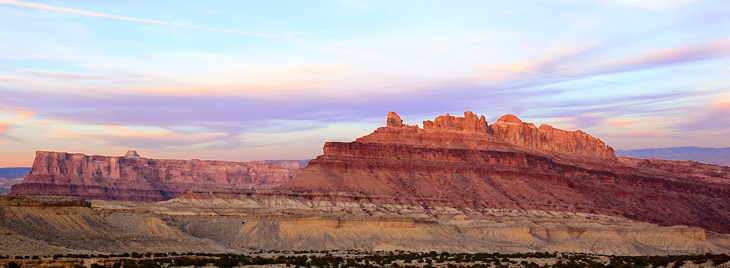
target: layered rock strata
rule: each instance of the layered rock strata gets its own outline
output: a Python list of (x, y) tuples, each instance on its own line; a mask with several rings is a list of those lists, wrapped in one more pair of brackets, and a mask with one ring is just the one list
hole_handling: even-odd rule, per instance
[[(233, 249), (276, 250), (393, 250), (453, 252), (580, 252), (604, 254), (639, 255), (703, 253), (708, 252), (730, 252), (730, 235), (721, 235), (709, 232), (697, 227), (678, 226), (662, 227), (655, 224), (635, 221), (619, 217), (588, 213), (505, 209), (461, 210), (449, 207), (428, 207), (390, 203), (378, 204), (371, 202), (374, 197), (342, 192), (310, 194), (273, 189), (268, 190), (190, 191), (175, 199), (144, 206), (150, 213), (191, 236), (212, 240)], [(95, 201), (95, 208), (113, 215), (142, 209), (134, 204), (122, 205), (107, 201)]]
[[(0, 197), (0, 250), (3, 254), (24, 256), (29, 255), (49, 256), (55, 254), (84, 253), (102, 253), (157, 252), (237, 252), (213, 241), (194, 237), (148, 213), (115, 213), (104, 215), (93, 209), (90, 203), (80, 198), (43, 196), (25, 196), (17, 197)], [(147, 202), (139, 205), (143, 208)]]
[[(465, 127), (463, 122), (482, 122), (470, 113), (466, 113), (468, 120), (449, 117), (435, 121), (452, 123), (435, 124), (426, 129), (405, 125), (391, 124), (352, 142), (327, 142), (324, 147), (324, 154), (311, 161), (308, 167), (294, 179), (278, 188), (301, 193), (320, 193), (343, 192), (357, 194), (377, 205), (392, 204), (431, 207), (449, 207), (461, 210), (507, 209), (589, 213), (623, 218), (666, 226), (682, 225), (693, 226), (716, 232), (730, 233), (730, 171), (713, 165), (699, 164), (698, 168), (680, 168), (681, 164), (669, 161), (666, 165), (678, 167), (670, 168), (657, 164), (637, 164), (631, 159), (620, 160), (615, 157), (612, 149), (599, 140), (580, 131), (569, 132), (544, 125), (537, 128), (511, 115), (504, 116), (488, 127), (492, 133), (477, 128)], [(704, 170), (713, 170), (710, 175)]]
[(37, 151), (32, 171), (21, 183), (12, 186), (11, 195), (50, 195), (75, 196), (91, 199), (117, 200), (155, 201), (168, 200), (187, 190), (202, 189), (267, 189), (283, 184), (300, 172), (299, 163), (286, 162), (278, 164), (263, 162), (242, 162), (150, 159), (141, 157), (134, 151), (130, 151), (123, 157), (92, 156), (59, 152)]
[(566, 212), (504, 209), (460, 210), (448, 207), (429, 207), (389, 204), (379, 205), (369, 201), (371, 197), (348, 193), (308, 194), (279, 190), (210, 190), (187, 192), (172, 200), (153, 203), (125, 201), (92, 200), (90, 208), (84, 201), (75, 205), (69, 197), (14, 197), (20, 206), (0, 205), (0, 251), (10, 255), (46, 255), (76, 253), (175, 252), (249, 253), (261, 250), (394, 250), (452, 252), (578, 252), (626, 255), (653, 255), (730, 252), (730, 236), (708, 232), (700, 228), (683, 226), (662, 227), (654, 224), (597, 214)]

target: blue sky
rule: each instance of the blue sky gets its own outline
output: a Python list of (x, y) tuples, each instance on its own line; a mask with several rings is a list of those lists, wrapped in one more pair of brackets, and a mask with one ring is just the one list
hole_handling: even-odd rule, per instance
[(384, 125), (387, 111), (397, 111), (408, 125), (444, 114), (461, 115), (466, 109), (487, 117), (488, 123), (509, 112), (529, 122), (588, 132), (617, 149), (628, 149), (685, 146), (730, 147), (730, 2), (680, 0), (608, 1), (150, 1), (0, 1), (0, 167), (30, 166), (36, 149), (122, 156), (127, 149), (136, 149), (145, 157), (245, 161), (267, 159), (308, 159), (320, 154), (324, 141), (350, 141)]

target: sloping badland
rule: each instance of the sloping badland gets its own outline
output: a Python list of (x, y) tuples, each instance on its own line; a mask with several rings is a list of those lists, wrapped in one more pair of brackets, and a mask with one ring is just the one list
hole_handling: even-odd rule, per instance
[[(606, 254), (650, 254), (730, 252), (730, 168), (687, 161), (648, 160), (616, 157), (612, 148), (587, 133), (525, 123), (513, 115), (507, 115), (490, 125), (481, 117), (466, 111), (464, 117), (444, 116), (423, 123), (423, 127), (405, 125), (395, 113), (389, 113), (386, 126), (352, 142), (327, 142), (323, 153), (291, 180), (269, 190), (244, 190), (218, 186), (185, 192), (175, 198), (161, 202), (111, 201), (91, 195), (91, 206), (75, 204), (74, 209), (52, 205), (27, 205), (31, 200), (0, 207), (0, 231), (4, 232), (2, 245), (33, 248), (29, 242), (47, 245), (46, 250), (120, 252), (133, 250), (154, 252), (175, 248), (180, 251), (312, 250), (337, 249), (484, 252), (516, 252), (539, 251), (584, 252)], [(52, 161), (36, 159), (31, 176), (39, 170), (57, 170), (52, 165), (65, 166), (75, 158), (65, 156)], [(105, 247), (89, 247), (80, 241), (95, 241), (113, 237)], [(90, 234), (82, 237), (80, 227), (63, 225), (59, 222), (80, 221)], [(54, 185), (63, 181), (44, 174), (38, 180), (54, 179)], [(35, 192), (46, 194), (46, 188), (38, 187)], [(53, 226), (53, 238), (46, 230)], [(144, 160), (151, 167), (154, 160)]]

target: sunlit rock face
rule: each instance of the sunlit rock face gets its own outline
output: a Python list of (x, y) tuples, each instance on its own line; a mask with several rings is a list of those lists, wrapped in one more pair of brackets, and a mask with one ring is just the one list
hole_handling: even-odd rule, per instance
[(286, 162), (279, 164), (263, 162), (242, 162), (152, 159), (140, 157), (136, 151), (128, 151), (124, 157), (92, 156), (59, 152), (37, 151), (32, 171), (21, 183), (12, 186), (11, 195), (50, 195), (75, 196), (91, 199), (114, 200), (159, 201), (170, 199), (187, 190), (214, 189), (268, 189), (282, 184), (295, 176), (301, 169), (297, 163)]
[[(377, 205), (389, 204), (410, 205), (429, 207), (448, 207), (464, 210), (502, 209), (577, 212), (607, 215), (666, 226), (681, 225), (694, 226), (721, 233), (730, 233), (730, 168), (697, 163), (692, 167), (685, 167), (686, 163), (674, 161), (662, 162), (617, 158), (611, 148), (598, 139), (580, 131), (566, 131), (543, 125), (538, 128), (510, 114), (483, 128), (482, 119), (467, 111), (464, 117), (441, 116), (432, 122), (426, 121), (423, 129), (416, 126), (390, 124), (352, 142), (328, 142), (324, 145), (323, 154), (312, 161), (298, 176), (278, 188), (298, 192), (321, 193), (339, 192), (358, 193)], [(388, 118), (396, 118), (393, 112)]]

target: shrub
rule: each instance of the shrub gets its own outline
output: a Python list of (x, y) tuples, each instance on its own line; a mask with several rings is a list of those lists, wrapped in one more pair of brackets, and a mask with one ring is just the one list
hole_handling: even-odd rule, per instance
[(218, 267), (228, 268), (238, 266), (239, 263), (236, 260), (232, 259), (226, 255), (225, 255), (214, 261), (213, 264)]

